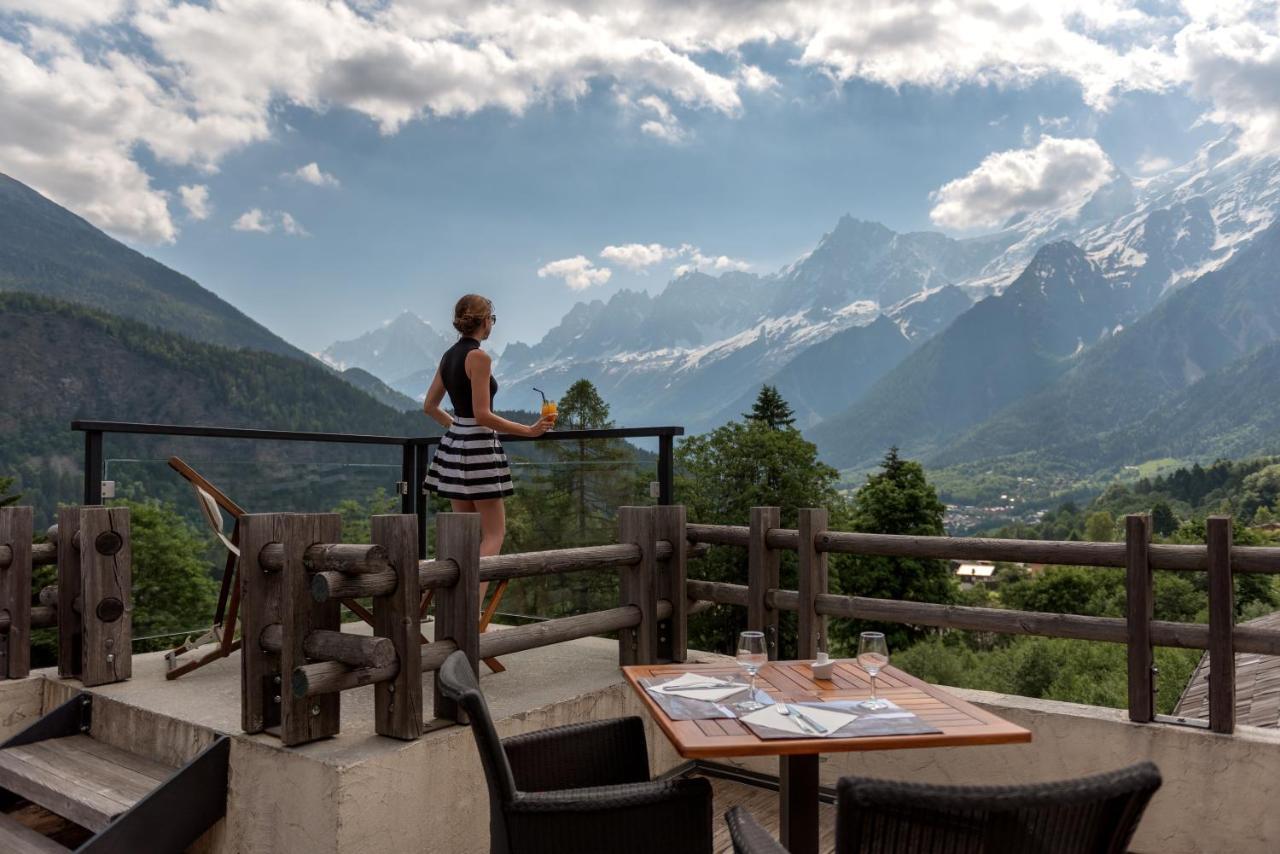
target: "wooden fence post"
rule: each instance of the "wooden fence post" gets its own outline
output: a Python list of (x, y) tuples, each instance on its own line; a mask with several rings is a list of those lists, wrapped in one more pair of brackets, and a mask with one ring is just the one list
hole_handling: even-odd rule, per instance
[[(479, 569), (481, 530), (479, 513), (438, 513), (437, 518), (437, 560), (453, 560), (459, 569), (458, 582), (452, 586), (439, 589), (436, 596), (435, 641), (450, 639), (466, 654), (477, 677), (479, 672)], [(434, 716), (465, 722), (465, 716), (455, 702), (446, 698), (440, 688), (438, 669), (435, 673)]]
[(284, 542), (286, 514), (246, 514), (239, 521), (241, 555), (239, 559), (240, 614), (242, 636), (241, 665), (242, 731), (255, 733), (280, 726), (280, 707), (287, 684), (282, 682), (281, 655), (265, 651), (257, 640), (267, 627), (280, 621), (281, 573), (267, 570), (259, 561), (263, 548), (270, 543)]
[(659, 660), (657, 615), (658, 587), (656, 554), (657, 532), (657, 507), (619, 507), (619, 543), (638, 545), (641, 557), (637, 564), (622, 569), (620, 575), (620, 604), (637, 606), (642, 616), (638, 626), (621, 630), (619, 634), (619, 666), (634, 664), (653, 664)]
[(682, 505), (660, 505), (651, 509), (656, 518), (656, 540), (667, 540), (673, 549), (671, 555), (660, 569), (658, 581), (657, 598), (670, 601), (672, 610), (670, 619), (658, 622), (658, 660), (669, 662), (684, 662), (687, 657), (687, 619), (688, 601), (686, 589), (688, 545), (686, 531), (686, 508)]
[(780, 527), (780, 509), (776, 507), (752, 507), (750, 513), (750, 526), (748, 548), (748, 582), (749, 592), (747, 629), (764, 632), (769, 660), (777, 660), (779, 651), (778, 637), (779, 611), (769, 608), (766, 598), (770, 590), (777, 589), (780, 583), (780, 553), (770, 548), (766, 541), (768, 529)]
[(9, 560), (6, 566), (0, 569), (0, 611), (9, 615), (9, 630), (0, 635), (0, 678), (21, 678), (30, 675), (30, 627), (33, 517), (31, 507), (0, 507), (0, 547), (8, 546)]
[(78, 535), (81, 522), (81, 506), (59, 507), (58, 514), (57, 561), (57, 585), (59, 592), (57, 603), (58, 655), (58, 675), (64, 678), (77, 678), (80, 674), (82, 655), (82, 642), (81, 613), (75, 609), (75, 600), (82, 586), (81, 561)]
[(1154, 614), (1153, 580), (1149, 559), (1149, 545), (1152, 531), (1150, 517), (1142, 514), (1126, 515), (1126, 581), (1128, 648), (1128, 703), (1130, 720), (1137, 722), (1151, 722), (1154, 718), (1154, 654), (1151, 639), (1151, 624)]
[(1233, 641), (1234, 621), (1234, 596), (1231, 552), (1233, 541), (1232, 519), (1226, 516), (1210, 516), (1207, 521), (1208, 575), (1209, 613), (1209, 722), (1211, 731), (1229, 734), (1233, 732), (1235, 721), (1235, 665)]
[(388, 595), (373, 598), (374, 635), (390, 638), (395, 646), (399, 667), (395, 679), (377, 683), (375, 687), (375, 729), (378, 734), (406, 740), (416, 739), (422, 734), (423, 722), (422, 708), (423, 698), (419, 610), (420, 604), (417, 551), (418, 541), (417, 517), (413, 515), (374, 515), (371, 520), (372, 542), (384, 547), (397, 576), (397, 588)]
[(797, 658), (802, 659), (816, 658), (817, 652), (827, 650), (827, 618), (816, 613), (816, 596), (828, 592), (828, 554), (817, 550), (816, 537), (826, 531), (828, 524), (828, 510), (824, 508), (804, 508), (799, 511), (798, 528), (799, 537), (798, 554), (799, 589), (798, 644)]
[[(312, 544), (340, 542), (342, 526), (341, 518), (336, 514), (286, 514), (284, 521), (284, 560), (281, 573), (278, 623), (282, 625), (283, 641), (278, 658), (283, 681), (280, 706), (280, 738), (286, 746), (301, 744), (340, 733), (340, 696), (338, 692), (310, 697), (297, 697), (289, 687), (294, 668), (311, 663), (304, 649), (308, 634), (317, 630), (339, 631), (341, 627), (340, 602), (332, 600), (317, 604), (310, 592), (310, 577), (305, 560), (305, 552)], [(252, 641), (261, 646), (261, 634), (250, 637)]]
[(79, 592), (59, 590), (59, 603), (65, 598), (79, 599), (79, 614), (82, 633), (80, 671), (82, 684), (89, 687), (126, 680), (131, 677), (132, 614), (130, 516), (128, 507), (84, 507), (80, 519), (80, 570), (81, 584)]

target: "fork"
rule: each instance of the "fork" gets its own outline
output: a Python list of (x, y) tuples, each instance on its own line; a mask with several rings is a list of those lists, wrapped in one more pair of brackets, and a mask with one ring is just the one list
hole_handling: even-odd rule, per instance
[(807, 733), (816, 735), (818, 733), (806, 719), (798, 714), (793, 714), (789, 706), (783, 703), (776, 703), (774, 707), (775, 712), (783, 716), (793, 718), (800, 729)]

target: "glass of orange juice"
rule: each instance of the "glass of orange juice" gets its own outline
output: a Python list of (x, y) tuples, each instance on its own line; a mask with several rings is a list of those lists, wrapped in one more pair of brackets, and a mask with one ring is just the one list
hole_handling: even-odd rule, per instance
[(544, 418), (549, 415), (555, 416), (557, 413), (557, 403), (553, 400), (544, 400), (541, 407), (541, 414)]

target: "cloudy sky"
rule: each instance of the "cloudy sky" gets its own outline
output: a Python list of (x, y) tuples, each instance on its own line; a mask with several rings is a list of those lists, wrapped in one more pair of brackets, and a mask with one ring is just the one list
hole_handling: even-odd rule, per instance
[(990, 230), (1018, 211), (1068, 202), (1122, 172), (1138, 178), (1179, 162), (1206, 141), (1237, 130), (1245, 148), (1261, 152), (1280, 147), (1280, 16), (1272, 2), (1077, 2), (785, 0), (345, 0), (0, 0), (0, 171), (26, 182), (132, 245), (193, 277), (299, 345), (312, 350), (371, 328), (407, 307), (444, 326), (455, 296), (473, 289), (495, 297), (500, 318), (497, 342), (536, 339), (578, 299), (606, 298), (623, 287), (657, 290), (679, 269), (770, 271), (804, 253), (845, 212), (901, 230), (935, 228), (957, 236)]

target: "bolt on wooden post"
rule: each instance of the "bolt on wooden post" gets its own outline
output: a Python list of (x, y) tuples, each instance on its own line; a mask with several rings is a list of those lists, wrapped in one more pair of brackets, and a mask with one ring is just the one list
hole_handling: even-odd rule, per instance
[(658, 662), (658, 632), (657, 605), (658, 601), (656, 508), (627, 506), (619, 508), (619, 542), (638, 546), (640, 552), (639, 561), (634, 565), (621, 568), (619, 583), (620, 605), (638, 608), (640, 620), (636, 626), (619, 631), (619, 665), (650, 664)]
[(1154, 615), (1153, 578), (1149, 555), (1152, 530), (1150, 517), (1142, 514), (1131, 514), (1126, 517), (1126, 598), (1128, 649), (1128, 703), (1130, 720), (1137, 722), (1151, 722), (1155, 716), (1154, 650), (1151, 638), (1151, 625)]
[[(337, 543), (341, 536), (341, 518), (336, 514), (249, 514), (241, 519), (242, 647), (242, 728), (247, 732), (274, 731), (286, 745), (295, 745), (334, 735), (340, 731), (339, 696), (337, 692), (301, 697), (291, 690), (293, 671), (308, 664), (307, 644), (313, 634), (336, 633), (341, 629), (338, 601), (314, 602), (305, 554), (313, 544)], [(280, 561), (264, 560), (269, 546), (281, 545)]]
[[(453, 586), (438, 588), (436, 599), (436, 618), (435, 641), (450, 640), (466, 655), (477, 678), (479, 671), (479, 551), (482, 532), (479, 513), (439, 513), (437, 517), (437, 560), (454, 562), (458, 569), (458, 580)], [(455, 702), (444, 696), (439, 684), (439, 670), (435, 671), (434, 712), (436, 717), (465, 722), (465, 715)]]
[(817, 595), (828, 593), (828, 553), (817, 550), (817, 537), (828, 529), (828, 512), (826, 508), (804, 508), (799, 511), (798, 530), (799, 535), (798, 556), (798, 575), (799, 603), (797, 653), (799, 659), (816, 658), (817, 651), (827, 651), (827, 618), (817, 613), (816, 607)]
[(780, 553), (767, 545), (768, 530), (780, 527), (780, 509), (776, 507), (752, 507), (750, 513), (748, 552), (748, 629), (764, 632), (769, 660), (776, 660), (778, 656), (779, 611), (768, 606), (768, 592), (777, 589), (780, 583)]
[(1209, 617), (1209, 721), (1211, 731), (1229, 734), (1233, 732), (1235, 720), (1235, 664), (1233, 638), (1234, 630), (1234, 594), (1231, 555), (1233, 540), (1232, 519), (1227, 516), (1210, 516), (1207, 521)]
[(58, 583), (57, 587), (59, 676), (79, 679), (88, 687), (126, 680), (131, 676), (132, 613), (130, 517), (128, 508), (92, 506), (60, 508), (58, 527)]
[(670, 542), (672, 554), (658, 566), (657, 598), (671, 603), (671, 616), (657, 623), (657, 662), (684, 662), (687, 657), (687, 623), (688, 601), (686, 590), (688, 542), (686, 532), (686, 511), (683, 505), (661, 505), (649, 509), (655, 518), (655, 539)]
[(374, 597), (373, 606), (375, 635), (392, 639), (399, 667), (395, 679), (377, 682), (375, 689), (375, 729), (378, 734), (408, 740), (419, 738), (423, 728), (423, 695), (419, 612), (420, 598), (417, 551), (418, 537), (417, 516), (409, 514), (373, 516), (371, 520), (372, 541), (386, 550), (387, 559), (397, 575), (397, 587), (387, 595)]
[(0, 596), (0, 617), (7, 618), (7, 626), (0, 635), (0, 678), (21, 678), (29, 675), (30, 666), (31, 583), (32, 569), (32, 507), (8, 507), (0, 509)]

